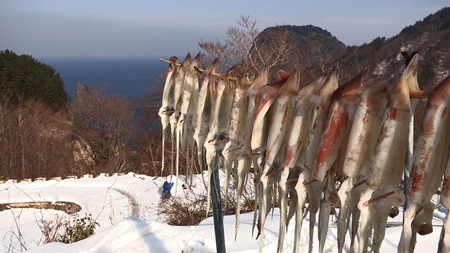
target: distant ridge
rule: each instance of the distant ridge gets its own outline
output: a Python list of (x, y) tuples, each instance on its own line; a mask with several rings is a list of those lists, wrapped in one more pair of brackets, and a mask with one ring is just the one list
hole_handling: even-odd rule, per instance
[(310, 25), (304, 25), (300, 26), (292, 25), (283, 25), (281, 26), (269, 27), (265, 29), (258, 35), (257, 39), (261, 45), (267, 39), (273, 38), (275, 34), (288, 33), (288, 43), (290, 43), (293, 50), (284, 63), (277, 65), (276, 68), (281, 68), (289, 72), (296, 65), (298, 65), (305, 70), (302, 74), (302, 78), (312, 79), (323, 71), (321, 67), (324, 62), (333, 61), (341, 57), (346, 51), (346, 46), (328, 31), (316, 26)]
[(406, 51), (411, 53), (415, 51), (419, 52), (420, 57), (419, 82), (424, 90), (430, 90), (450, 73), (450, 7), (446, 7), (426, 17), (422, 20), (405, 27), (396, 35), (391, 38), (379, 37), (368, 43), (358, 46), (347, 46), (329, 32), (319, 27), (308, 25), (301, 26), (289, 25), (270, 27), (266, 28), (258, 35), (258, 39), (270, 38), (275, 33), (289, 32), (289, 42), (294, 49), (287, 61), (274, 67), (290, 71), (293, 65), (297, 64), (302, 66), (301, 79), (307, 82), (325, 70), (331, 67), (337, 62), (339, 63), (342, 82), (347, 80), (368, 65), (370, 66), (369, 80), (374, 81), (394, 77), (400, 74), (404, 65), (404, 60), (400, 51)]
[(446, 77), (450, 74), (450, 8), (446, 7), (433, 14), (430, 15), (412, 25), (407, 26), (400, 31), (399, 34), (391, 38), (378, 37), (368, 44), (364, 44), (358, 47), (349, 47), (345, 55), (339, 58), (344, 72), (355, 73), (359, 69), (368, 64), (371, 66), (371, 79), (380, 79), (392, 77), (399, 75), (403, 68), (404, 60), (401, 55), (401, 51), (414, 52), (418, 52), (420, 56), (419, 61), (419, 84), (426, 90), (430, 90)]

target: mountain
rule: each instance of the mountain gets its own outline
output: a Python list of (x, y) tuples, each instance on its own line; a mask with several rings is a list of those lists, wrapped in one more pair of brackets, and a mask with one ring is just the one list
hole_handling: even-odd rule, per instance
[(420, 68), (418, 73), (419, 83), (424, 90), (430, 90), (446, 77), (450, 74), (450, 7), (442, 9), (434, 14), (432, 14), (412, 25), (406, 27), (397, 35), (391, 38), (378, 37), (371, 42), (360, 46), (349, 47), (344, 55), (338, 58), (342, 65), (342, 72), (354, 74), (368, 64), (371, 68), (370, 79), (374, 80), (395, 77), (399, 75), (403, 69), (404, 63), (404, 59), (401, 54), (402, 50), (410, 53), (418, 52), (420, 57), (419, 62)]
[(320, 73), (339, 62), (342, 83), (346, 81), (363, 69), (368, 64), (370, 68), (368, 82), (374, 82), (378, 80), (396, 77), (403, 71), (405, 60), (400, 52), (405, 51), (410, 53), (418, 52), (420, 56), (419, 83), (424, 90), (430, 90), (444, 78), (450, 74), (450, 7), (446, 7), (416, 23), (406, 27), (395, 36), (391, 38), (379, 37), (368, 43), (358, 46), (347, 46), (326, 30), (312, 25), (300, 26), (286, 25), (267, 28), (259, 34), (257, 39), (264, 42), (269, 39), (285, 36), (289, 37), (286, 41), (292, 49), (284, 61), (276, 65), (275, 69), (283, 69), (289, 72), (295, 66), (299, 65), (303, 82), (309, 81)]
[[(274, 69), (283, 69), (290, 73), (294, 66), (302, 70), (302, 78), (310, 80), (323, 71), (322, 66), (331, 62), (345, 54), (346, 50), (346, 45), (340, 41), (329, 32), (319, 27), (311, 25), (298, 26), (290, 25), (281, 25), (283, 26), (269, 27), (260, 33), (256, 39), (258, 45), (270, 45), (273, 47), (281, 47), (288, 43), (289, 50), (286, 54), (286, 58), (282, 60), (276, 65)], [(251, 49), (251, 54), (254, 54), (254, 48)], [(272, 50), (271, 47), (266, 49)], [(270, 42), (267, 40), (273, 40)]]
[[(339, 83), (344, 83), (368, 66), (369, 72), (365, 84), (375, 84), (382, 80), (387, 80), (391, 79), (395, 82), (404, 70), (405, 62), (402, 51), (409, 55), (419, 52), (419, 63), (418, 80), (421, 90), (430, 91), (446, 77), (450, 74), (450, 7), (446, 7), (403, 29), (395, 36), (391, 38), (379, 37), (368, 43), (358, 46), (347, 46), (327, 31), (311, 25), (303, 26), (284, 26), (270, 27), (261, 32), (259, 40), (263, 42), (269, 38), (283, 38), (288, 34), (287, 39), (277, 41), (283, 41), (292, 49), (284, 61), (274, 66), (274, 70), (283, 69), (289, 73), (296, 66), (300, 66), (301, 83), (305, 84), (311, 81), (321, 73), (332, 67), (338, 62), (340, 71)], [(414, 136), (417, 137), (425, 107), (427, 101), (421, 100), (415, 111)], [(277, 52), (275, 47), (271, 52)]]

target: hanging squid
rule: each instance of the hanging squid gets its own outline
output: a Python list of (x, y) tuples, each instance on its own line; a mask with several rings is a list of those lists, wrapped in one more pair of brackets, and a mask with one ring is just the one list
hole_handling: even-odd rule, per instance
[(235, 238), (237, 238), (237, 233), (239, 228), (240, 218), (240, 208), (241, 199), (244, 186), (245, 179), (250, 170), (251, 165), (252, 161), (251, 138), (252, 133), (257, 110), (259, 106), (259, 103), (261, 98), (261, 94), (260, 90), (262, 86), (266, 85), (268, 81), (268, 77), (269, 69), (264, 67), (247, 90), (245, 95), (248, 97), (248, 104), (246, 116), (245, 127), (242, 140), (240, 149), (236, 153), (236, 159), (238, 164), (237, 169), (237, 178), (238, 184), (237, 188), (236, 215), (235, 234)]
[(389, 92), (387, 106), (383, 116), (381, 128), (379, 136), (371, 162), (370, 169), (366, 184), (367, 188), (362, 192), (358, 206), (361, 212), (361, 222), (360, 226), (361, 236), (359, 242), (359, 252), (366, 252), (370, 235), (373, 227), (374, 233), (372, 244), (372, 250), (378, 253), (385, 234), (386, 223), (392, 206), (398, 206), (404, 203), (404, 195), (399, 188), (405, 161), (411, 110), (408, 81), (412, 80), (410, 76), (417, 79), (417, 69), (418, 55), (415, 55), (403, 73), (395, 87)]
[[(304, 154), (312, 113), (312, 102), (309, 98), (323, 86), (326, 77), (325, 75), (318, 78), (309, 84), (300, 89), (291, 101), (293, 109), (293, 113), (291, 122), (287, 130), (286, 137), (286, 143), (283, 161), (284, 167), (279, 180), (279, 190), (281, 210), (280, 211), (280, 223), (278, 247), (278, 251), (282, 251), (285, 234), (291, 217), (296, 214), (299, 219), (296, 222), (295, 228), (296, 232), (294, 238), (294, 252), (298, 252), (299, 248), (300, 233), (303, 217), (303, 207), (304, 203), (298, 203), (299, 200), (304, 201), (305, 197), (298, 198), (294, 189), (295, 185), (294, 182), (300, 175), (303, 176), (297, 163), (304, 164)], [(289, 191), (291, 195), (289, 208), (290, 214), (288, 218), (287, 214), (287, 195)]]
[[(266, 147), (266, 152), (264, 169), (260, 180), (262, 185), (262, 200), (260, 204), (261, 235), (263, 235), (265, 219), (266, 219), (268, 207), (267, 204), (270, 203), (271, 195), (270, 197), (269, 187), (274, 187), (274, 184), (278, 183), (283, 167), (284, 153), (286, 146), (286, 133), (291, 123), (291, 119), (293, 111), (292, 99), (298, 90), (298, 71), (294, 70), (286, 81), (278, 91), (276, 100), (273, 105), (272, 120), (269, 126)], [(287, 205), (285, 200), (281, 205), (282, 211), (285, 212)], [(282, 235), (279, 238), (279, 246), (281, 242)], [(277, 250), (282, 251), (282, 245)], [(284, 232), (283, 228), (280, 232)]]
[(197, 114), (199, 90), (198, 73), (195, 68), (199, 64), (200, 56), (200, 52), (185, 69), (184, 86), (182, 94), (182, 101), (180, 109), (180, 116), (177, 125), (177, 139), (180, 143), (180, 151), (184, 154), (186, 154), (186, 182), (189, 174), (192, 175), (192, 166), (190, 156), (193, 152), (194, 146), (194, 141), (193, 137), (197, 122)]
[[(264, 245), (264, 223), (279, 190), (280, 220), (277, 252), (282, 252), (288, 223), (295, 214), (294, 252), (300, 252), (300, 238), (305, 207), (310, 211), (308, 252), (312, 252), (316, 215), (319, 210), (318, 235), (318, 252), (324, 251), (330, 213), (334, 205), (341, 205), (337, 222), (337, 252), (343, 251), (346, 234), (350, 230), (350, 251), (353, 252), (355, 237), (359, 232), (358, 252), (367, 252), (372, 237), (371, 251), (379, 252), (384, 236), (388, 216), (398, 213), (398, 206), (405, 202), (405, 196), (399, 186), (404, 168), (411, 168), (409, 179), (405, 173), (406, 189), (406, 198), (403, 229), (397, 252), (413, 252), (417, 234), (424, 235), (432, 232), (433, 206), (430, 199), (437, 190), (444, 175), (441, 203), (446, 208), (450, 207), (450, 119), (447, 112), (450, 101), (450, 76), (441, 82), (430, 94), (417, 142), (412, 153), (412, 129), (414, 111), (418, 101), (413, 99), (427, 97), (419, 89), (417, 78), (418, 53), (407, 57), (407, 65), (396, 85), (385, 82), (363, 89), (361, 81), (367, 72), (367, 68), (352, 80), (338, 88), (338, 71), (335, 67), (328, 73), (299, 90), (297, 70), (289, 75), (280, 70), (273, 79), (268, 82), (268, 68), (264, 68), (252, 83), (245, 74), (239, 78), (234, 78), (235, 67), (220, 75), (214, 72), (219, 60), (215, 59), (206, 70), (198, 70), (199, 54), (192, 60), (189, 53), (180, 65), (175, 57), (171, 57), (165, 80), (162, 105), (158, 113), (161, 119), (163, 137), (161, 174), (166, 166), (165, 148), (170, 130), (173, 151), (177, 147), (177, 157), (175, 163), (172, 152), (171, 175), (176, 164), (177, 180), (180, 163), (179, 154), (183, 151), (189, 157), (196, 141), (200, 168), (208, 167), (209, 179), (220, 158), (225, 172), (225, 195), (228, 191), (231, 173), (237, 177), (237, 195), (235, 239), (238, 231), (242, 197), (245, 181), (253, 165), (255, 172), (255, 205), (259, 208), (255, 212), (253, 230), (257, 223), (260, 239), (260, 252)], [(448, 216), (444, 221), (438, 252), (450, 252), (450, 222)], [(336, 191), (335, 175), (343, 175), (345, 179)], [(208, 213), (210, 206), (211, 182), (208, 187)], [(202, 86), (198, 82), (198, 72), (203, 76)], [(413, 157), (404, 164), (408, 154)]]
[[(178, 180), (179, 166), (179, 157), (180, 141), (177, 137), (178, 133), (177, 126), (181, 112), (182, 95), (184, 87), (184, 84), (186, 69), (191, 62), (191, 56), (189, 52), (186, 57), (181, 64), (179, 68), (177, 68), (175, 83), (174, 96), (174, 105), (175, 103), (174, 111), (170, 117), (169, 120), (171, 127), (172, 150), (171, 155), (172, 165), (170, 174), (173, 175), (174, 154), (176, 153), (175, 168), (176, 177)], [(177, 190), (177, 184), (175, 189)]]
[(176, 83), (177, 63), (177, 57), (171, 57), (165, 81), (162, 99), (162, 105), (158, 113), (161, 118), (162, 128), (162, 157), (161, 176), (165, 168), (165, 147), (166, 141), (170, 132), (170, 124), (169, 119), (175, 110), (175, 89)]
[(217, 80), (214, 76), (215, 69), (220, 59), (216, 58), (210, 65), (210, 66), (200, 73), (203, 75), (203, 79), (199, 94), (197, 108), (197, 122), (195, 130), (193, 137), (196, 142), (197, 146), (197, 153), (199, 166), (202, 173), (205, 168), (205, 150), (204, 145), (207, 136), (209, 132), (209, 127), (211, 119), (212, 111), (214, 109), (215, 95), (213, 92), (215, 86), (217, 86)]
[[(335, 174), (339, 171), (340, 175), (342, 171), (343, 161), (342, 157), (345, 153), (354, 115), (358, 104), (360, 95), (362, 91), (362, 80), (368, 71), (367, 66), (363, 71), (351, 80), (338, 88), (331, 97), (326, 120), (325, 125), (323, 130), (314, 165), (313, 177), (319, 181), (323, 182), (326, 175), (324, 192), (324, 196), (322, 200), (319, 215), (319, 227), (318, 231), (319, 237), (319, 252), (323, 252), (326, 236), (328, 229), (329, 218), (332, 207), (337, 204), (338, 199), (335, 187)], [(338, 160), (338, 155), (341, 156)]]
[(408, 205), (405, 211), (402, 236), (398, 248), (398, 252), (414, 252), (415, 234), (418, 233), (422, 235), (427, 234), (432, 232), (432, 221), (434, 206), (430, 201), (440, 185), (441, 181), (449, 155), (450, 141), (450, 117), (448, 111), (450, 103), (450, 77), (448, 77), (436, 87), (428, 98), (421, 129), (414, 152), (413, 164), (407, 187), (407, 201)]
[[(256, 168), (255, 183), (255, 206), (261, 206), (261, 202), (263, 199), (262, 185), (260, 179), (261, 178), (265, 161), (266, 145), (267, 141), (268, 129), (271, 123), (272, 119), (273, 110), (272, 106), (276, 100), (279, 88), (286, 82), (288, 76), (286, 75), (284, 71), (279, 71), (275, 77), (270, 83), (263, 86), (260, 90), (260, 102), (256, 112), (255, 119), (252, 131), (251, 140), (252, 160)], [(258, 234), (257, 237), (259, 237), (261, 230), (261, 208), (259, 208)], [(255, 226), (257, 212), (255, 212), (253, 227)], [(260, 250), (262, 249), (262, 243), (261, 241)], [(253, 154), (257, 154), (254, 157)], [(271, 191), (270, 193), (267, 195), (271, 195)], [(268, 213), (266, 209), (265, 213)]]
[[(221, 75), (217, 88), (217, 94), (210, 125), (210, 130), (207, 136), (205, 145), (206, 153), (206, 159), (208, 167), (208, 177), (211, 181), (211, 176), (214, 169), (217, 154), (220, 155), (229, 139), (228, 129), (230, 121), (232, 105), (234, 95), (235, 83), (229, 79), (235, 74), (236, 67), (234, 66)], [(208, 201), (206, 213), (209, 213), (210, 203), (209, 197), (211, 192), (211, 182), (208, 185)]]
[(362, 91), (362, 80), (368, 71), (367, 66), (363, 71), (354, 78), (338, 88), (331, 97), (326, 120), (320, 143), (318, 147), (313, 174), (314, 178), (320, 181), (323, 181), (328, 171), (336, 161), (339, 151), (347, 141), (348, 133), (350, 131), (354, 116), (359, 100), (360, 95)]
[[(232, 172), (232, 166), (237, 166), (236, 152), (240, 149), (242, 139), (244, 138), (247, 109), (248, 107), (248, 97), (246, 94), (246, 92), (251, 83), (246, 73), (243, 77), (239, 78), (236, 84), (232, 105), (230, 122), (228, 132), (229, 137), (229, 141), (225, 145), (224, 149), (222, 152), (224, 159), (225, 185), (224, 186), (225, 191), (224, 193), (226, 197), (228, 194), (228, 190), (230, 182), (230, 176)], [(224, 204), (224, 209), (227, 210), (227, 202), (229, 198), (225, 197)], [(234, 170), (233, 173), (235, 175), (238, 173)]]
[(338, 70), (336, 66), (331, 72), (322, 88), (311, 98), (314, 104), (313, 112), (306, 150), (305, 163), (304, 165), (307, 169), (303, 172), (305, 173), (304, 178), (305, 182), (301, 181), (298, 181), (295, 188), (299, 196), (304, 195), (303, 191), (306, 191), (309, 201), (308, 209), (310, 214), (309, 243), (308, 252), (312, 252), (313, 239), (315, 220), (316, 222), (316, 214), (319, 209), (321, 193), (322, 193), (324, 187), (324, 183), (315, 179), (313, 175), (313, 170), (315, 163), (315, 158), (317, 153), (321, 138), (332, 94), (338, 87)]
[(337, 226), (338, 240), (338, 252), (342, 252), (346, 231), (351, 220), (351, 239), (350, 248), (353, 248), (355, 238), (359, 224), (359, 209), (356, 207), (366, 179), (372, 157), (381, 127), (382, 116), (387, 102), (388, 87), (388, 83), (385, 82), (368, 88), (361, 94), (359, 104), (355, 114), (350, 134), (348, 139), (343, 168), (343, 175), (348, 177), (341, 185), (338, 194), (340, 201), (340, 208)]

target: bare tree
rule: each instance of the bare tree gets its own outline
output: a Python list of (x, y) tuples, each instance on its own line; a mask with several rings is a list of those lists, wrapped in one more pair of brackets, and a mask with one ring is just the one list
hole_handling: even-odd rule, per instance
[(205, 52), (204, 60), (211, 62), (216, 58), (220, 58), (220, 71), (230, 68), (235, 65), (238, 65), (239, 74), (247, 73), (254, 74), (259, 73), (261, 69), (265, 66), (271, 67), (276, 65), (285, 63), (289, 54), (292, 50), (291, 43), (289, 43), (289, 31), (286, 29), (282, 32), (277, 33), (268, 31), (263, 37), (256, 25), (256, 20), (251, 20), (248, 15), (241, 15), (237, 22), (238, 26), (232, 26), (227, 29), (225, 41), (223, 42), (216, 40), (216, 42), (200, 40), (199, 45)]
[(89, 87), (86, 91), (77, 95), (72, 104), (73, 120), (73, 128), (74, 148), (78, 150), (75, 158), (83, 164), (81, 165), (90, 168), (89, 174), (95, 172), (96, 167), (102, 171), (107, 172), (119, 172), (125, 169), (128, 163), (127, 156), (127, 145), (128, 135), (133, 114), (128, 101), (124, 98), (119, 96), (108, 96), (104, 91), (97, 87)]
[[(132, 157), (134, 165), (140, 173), (143, 173), (149, 175), (160, 175), (161, 165), (157, 162), (161, 161), (161, 151), (162, 145), (161, 138), (160, 119), (158, 115), (158, 112), (160, 105), (155, 102), (160, 100), (161, 98), (160, 94), (162, 89), (159, 85), (152, 85), (152, 88), (147, 91), (146, 95), (141, 98), (134, 106), (138, 116), (135, 119), (133, 127), (137, 130), (133, 132), (131, 139), (135, 150), (136, 151)], [(166, 157), (170, 156), (169, 150), (166, 150)]]
[(11, 178), (17, 179), (56, 176), (61, 176), (69, 173), (71, 160), (70, 157), (70, 142), (69, 135), (67, 130), (69, 125), (66, 112), (62, 111), (55, 112), (43, 103), (36, 100), (20, 101), (14, 105), (10, 103), (10, 97), (3, 95), (0, 100), (0, 174), (4, 179)]

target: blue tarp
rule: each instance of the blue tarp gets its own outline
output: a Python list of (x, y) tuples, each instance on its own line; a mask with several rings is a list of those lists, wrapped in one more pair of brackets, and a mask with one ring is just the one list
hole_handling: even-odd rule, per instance
[(171, 193), (170, 192), (170, 191), (173, 185), (173, 183), (168, 183), (170, 182), (165, 181), (163, 185), (163, 192)]

